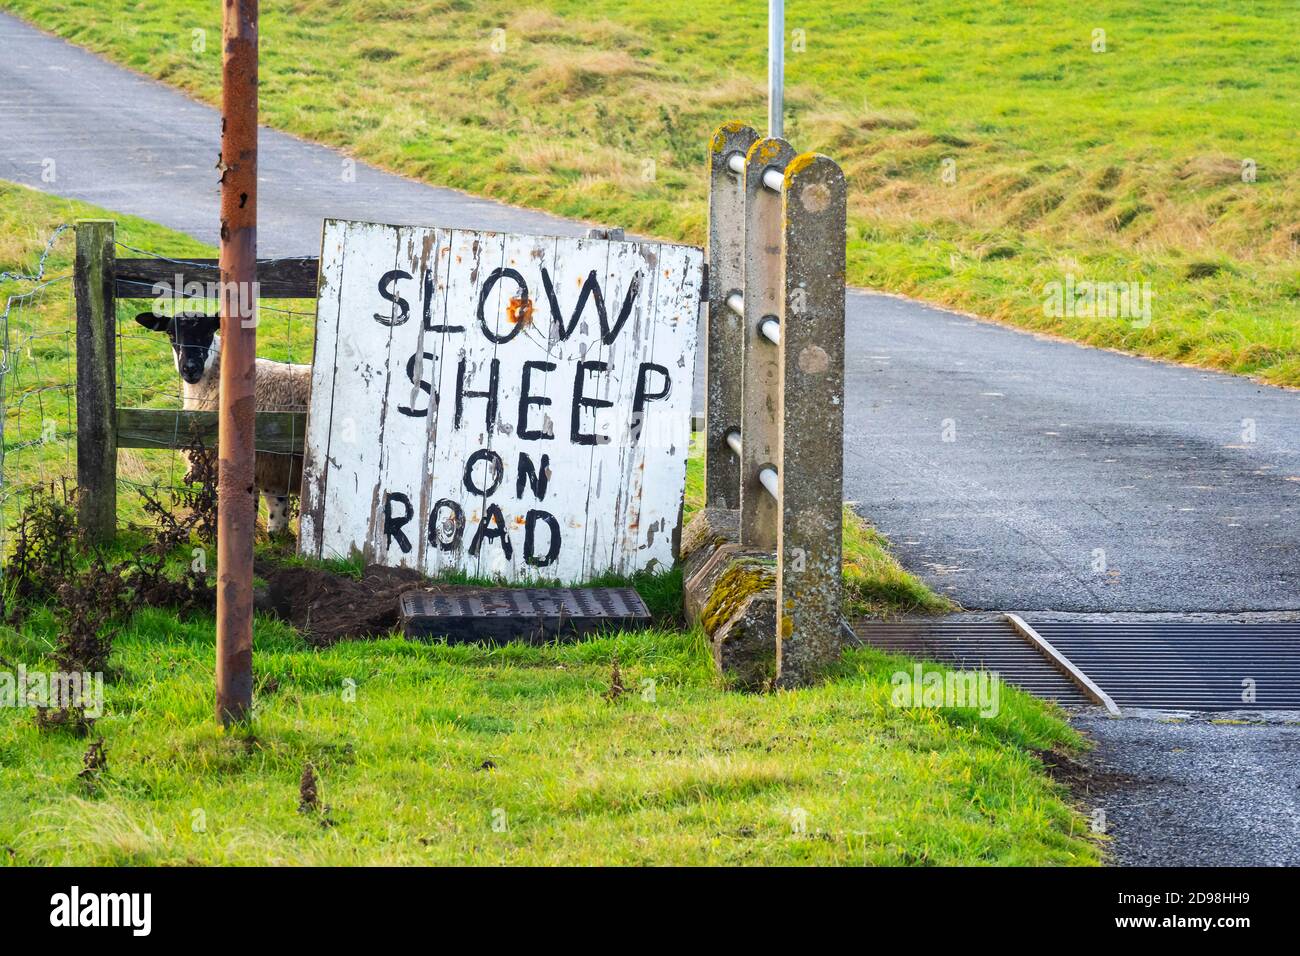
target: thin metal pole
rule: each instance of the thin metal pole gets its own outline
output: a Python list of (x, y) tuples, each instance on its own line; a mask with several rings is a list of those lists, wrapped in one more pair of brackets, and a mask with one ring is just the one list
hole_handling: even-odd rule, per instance
[(247, 717), (252, 705), (253, 538), (256, 508), (254, 485), (257, 141), (258, 131), (258, 0), (225, 0), (223, 20), (223, 72), (220, 218), (221, 330), (219, 424), (216, 669), (216, 717), (226, 727)]
[(768, 135), (771, 139), (784, 137), (783, 124), (784, 48), (784, 0), (769, 0), (769, 67), (768, 72), (769, 88)]

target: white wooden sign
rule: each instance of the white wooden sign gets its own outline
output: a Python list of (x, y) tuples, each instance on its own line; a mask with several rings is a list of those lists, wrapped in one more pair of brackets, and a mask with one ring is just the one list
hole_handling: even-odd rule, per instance
[(694, 247), (654, 243), (544, 237), (329, 220), (324, 224), (312, 389), (304, 470), (300, 552), (315, 557), (362, 556), (369, 562), (517, 581), (546, 578), (574, 584), (600, 574), (672, 566), (678, 538), (688, 449), (697, 317), (703, 277), (702, 252)]

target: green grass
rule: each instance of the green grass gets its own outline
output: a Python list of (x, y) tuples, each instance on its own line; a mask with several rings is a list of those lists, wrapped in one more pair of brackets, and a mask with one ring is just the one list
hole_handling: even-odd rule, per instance
[[(250, 727), (225, 735), (212, 722), (212, 622), (154, 610), (139, 612), (117, 639), (105, 716), (94, 728), (106, 741), (108, 769), (93, 788), (78, 778), (87, 741), (64, 731), (38, 731), (27, 709), (0, 709), (0, 862), (16, 864), (978, 864), (1092, 864), (1099, 849), (1027, 748), (1074, 747), (1078, 737), (1040, 702), (1004, 689), (998, 716), (982, 720), (972, 711), (891, 707), (889, 675), (909, 664), (868, 651), (850, 651), (834, 680), (814, 689), (761, 696), (720, 691), (698, 635), (666, 631), (614, 635), (565, 646), (496, 648), (415, 644), (396, 638), (311, 651), (285, 626), (259, 619), (256, 632), (257, 710)], [(39, 613), (20, 634), (0, 630), (0, 657), (35, 669), (54, 628), (48, 613)], [(307, 762), (315, 766), (332, 827), (297, 811), (299, 778)], [(629, 694), (607, 700), (615, 655)], [(806, 834), (794, 832), (799, 815), (806, 814)]]
[[(1299, 10), (1288, 0), (1193, 0), (1173, 6), (1111, 0), (1086, 5), (864, 0), (797, 0), (788, 4), (788, 137), (801, 148), (821, 149), (840, 161), (850, 179), (849, 279), (1079, 341), (1254, 375), (1275, 383), (1300, 384), (1297, 253), (1300, 237), (1300, 143), (1294, 133), (1294, 105), (1300, 95)], [(525, 8), (501, 0), (269, 0), (262, 4), (261, 108), (264, 121), (429, 182), (699, 244), (705, 229), (703, 145), (714, 126), (733, 117), (762, 126), (766, 3), (701, 4), (684, 0), (538, 0)], [(219, 95), (219, 5), (202, 0), (150, 0), (127, 11), (109, 0), (3, 0), (3, 5), (49, 29), (214, 103)], [(1045, 287), (1066, 277), (1099, 282), (1148, 281), (1154, 296), (1149, 326), (1118, 318), (1069, 318), (1044, 314)], [(1095, 30), (1105, 30), (1105, 52), (1093, 52)], [(1255, 182), (1242, 181), (1244, 161), (1255, 163)], [(504, 29), (505, 50), (492, 47), (496, 29)]]

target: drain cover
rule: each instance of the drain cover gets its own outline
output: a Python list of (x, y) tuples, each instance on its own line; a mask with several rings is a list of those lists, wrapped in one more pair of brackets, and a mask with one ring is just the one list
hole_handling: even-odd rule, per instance
[(523, 641), (537, 643), (604, 630), (639, 628), (650, 624), (651, 616), (644, 602), (634, 588), (491, 588), (448, 591), (408, 591), (400, 597), (400, 610), (405, 635), (414, 638), (446, 638), (450, 643)]
[(1199, 710), (1300, 711), (1300, 622), (1069, 621), (1034, 623), (1032, 627), (1109, 694), (1120, 707)]
[(869, 645), (888, 652), (903, 654), (921, 660), (935, 661), (960, 669), (996, 671), (1003, 680), (1037, 696), (1055, 700), (1064, 705), (1087, 706), (1092, 703), (1078, 687), (1049, 662), (1005, 621), (923, 621), (889, 622), (860, 619), (851, 623), (857, 643)]

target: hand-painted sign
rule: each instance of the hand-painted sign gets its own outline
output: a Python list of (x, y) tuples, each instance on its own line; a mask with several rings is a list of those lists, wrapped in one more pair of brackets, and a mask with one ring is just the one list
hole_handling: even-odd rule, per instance
[(417, 568), (431, 574), (453, 570), (513, 581), (543, 579), (576, 582), (609, 571), (624, 573), (673, 563), (677, 543), (688, 449), (696, 329), (703, 274), (701, 250), (669, 244), (530, 236), (327, 220), (324, 227), (311, 401), (304, 472), (300, 552), (317, 558), (360, 554), (370, 562)]

